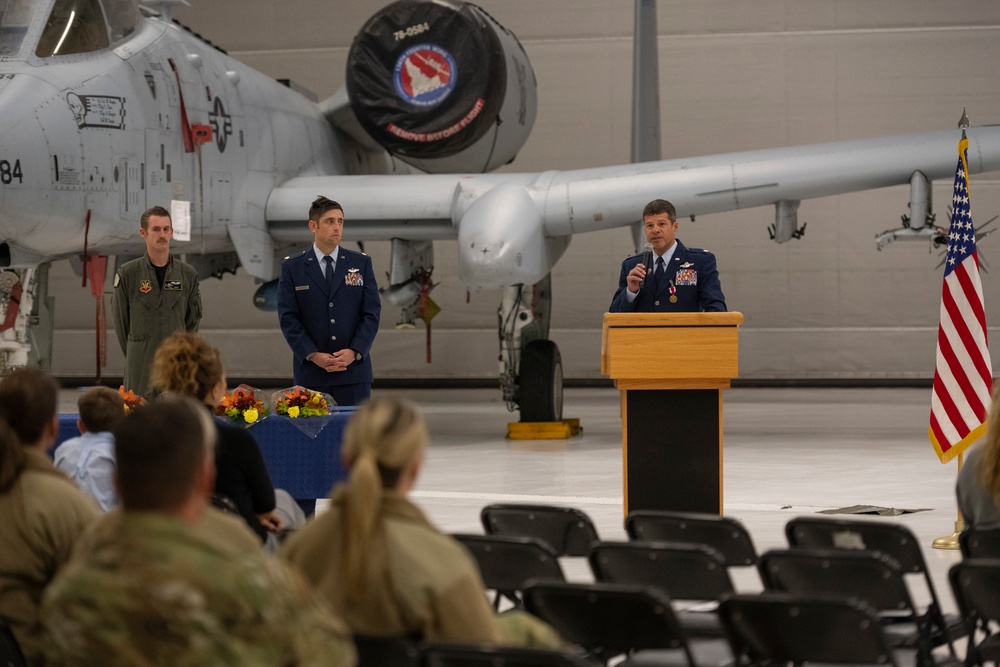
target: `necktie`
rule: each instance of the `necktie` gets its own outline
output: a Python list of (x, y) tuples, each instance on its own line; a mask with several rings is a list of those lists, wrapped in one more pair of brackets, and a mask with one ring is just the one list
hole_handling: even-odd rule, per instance
[(325, 265), (325, 278), (328, 289), (332, 288), (334, 280), (334, 266), (332, 256), (326, 255), (323, 259)]
[(656, 261), (656, 266), (654, 272), (654, 281), (657, 287), (659, 287), (663, 276), (665, 272), (664, 265), (664, 260), (662, 256), (659, 256)]

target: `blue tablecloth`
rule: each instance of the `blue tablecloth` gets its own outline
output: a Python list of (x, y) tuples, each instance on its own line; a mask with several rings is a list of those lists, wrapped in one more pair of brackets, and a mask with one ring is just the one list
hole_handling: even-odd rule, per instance
[[(334, 484), (347, 479), (347, 472), (342, 466), (340, 452), (343, 429), (355, 408), (341, 407), (337, 413), (323, 417), (310, 417), (311, 425), (322, 423), (323, 427), (314, 438), (295, 425), (305, 421), (273, 414), (248, 428), (259, 444), (274, 487), (287, 490), (296, 500), (307, 500), (327, 497)], [(59, 419), (59, 430), (57, 444), (80, 434), (76, 425), (78, 414), (60, 414)]]

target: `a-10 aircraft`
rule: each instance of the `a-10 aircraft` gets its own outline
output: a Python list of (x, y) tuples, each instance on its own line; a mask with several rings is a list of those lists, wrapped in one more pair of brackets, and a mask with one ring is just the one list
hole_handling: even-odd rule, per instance
[[(404, 322), (430, 316), (434, 239), (458, 239), (459, 275), (469, 289), (500, 288), (501, 384), (506, 400), (527, 421), (550, 421), (562, 417), (562, 373), (558, 349), (549, 339), (549, 274), (576, 233), (635, 225), (641, 203), (667, 194), (683, 217), (765, 205), (775, 205), (774, 241), (782, 243), (800, 234), (796, 213), (800, 200), (910, 183), (910, 215), (903, 228), (885, 233), (880, 240), (932, 238), (942, 232), (931, 223), (929, 180), (952, 177), (956, 159), (955, 130), (661, 161), (647, 155), (645, 162), (609, 167), (535, 173), (487, 173), (512, 160), (529, 135), (536, 111), (536, 80), (527, 56), (515, 36), (479, 7), (454, 0), (401, 0), (376, 13), (358, 33), (349, 55), (346, 86), (321, 103), (240, 63), (170, 19), (171, 0), (135, 4), (134, 0), (0, 0), (0, 359), (6, 366), (46, 360), (52, 333), (46, 284), (47, 266), (56, 259), (130, 258), (143, 252), (136, 231), (138, 215), (149, 206), (168, 203), (190, 209), (188, 240), (174, 245), (207, 278), (242, 268), (262, 284), (253, 298), (258, 307), (273, 308), (280, 258), (310, 239), (302, 217), (316, 194), (333, 192), (349, 213), (345, 241), (390, 240), (392, 253), (383, 298), (402, 309)], [(974, 173), (1000, 169), (1000, 127), (969, 128), (969, 169)]]

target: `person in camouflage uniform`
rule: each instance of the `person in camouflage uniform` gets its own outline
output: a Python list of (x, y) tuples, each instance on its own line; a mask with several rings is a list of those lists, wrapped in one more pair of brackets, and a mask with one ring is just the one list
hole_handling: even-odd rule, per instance
[(29, 665), (40, 664), (43, 643), (40, 608), (43, 592), (59, 568), (71, 559), (71, 552), (79, 538), (101, 515), (97, 504), (79, 490), (65, 474), (55, 468), (46, 452), (55, 441), (58, 430), (56, 415), (58, 384), (39, 368), (21, 368), (0, 380), (0, 616), (6, 619)]
[(376, 398), (363, 405), (344, 429), (343, 455), (350, 469), (350, 481), (335, 488), (329, 510), (289, 537), (279, 553), (303, 572), (310, 583), (333, 604), (353, 632), (364, 635), (418, 637), (428, 641), (504, 644), (553, 649), (563, 648), (562, 641), (550, 626), (523, 611), (496, 615), (488, 602), (477, 563), (461, 544), (432, 525), (421, 510), (405, 497), (416, 482), (429, 438), (423, 417), (414, 404), (404, 400)]
[(125, 359), (123, 384), (126, 389), (150, 398), (149, 375), (154, 353), (164, 339), (179, 330), (196, 331), (203, 315), (197, 271), (193, 267), (170, 254), (170, 242), (173, 230), (169, 212), (162, 207), (156, 206), (145, 211), (140, 218), (140, 233), (146, 244), (146, 255), (125, 263), (116, 271), (112, 301), (112, 318), (117, 337)]
[(193, 527), (204, 514), (213, 485), (214, 467), (212, 451), (215, 433), (209, 414), (192, 399), (173, 397), (132, 412), (115, 431), (122, 516), (93, 536), (94, 542), (67, 565), (45, 592), (42, 609), (48, 664), (72, 667), (77, 665), (198, 667), (203, 666), (354, 666), (356, 659), (353, 643), (342, 622), (318, 599), (309, 593), (300, 577), (274, 558), (207, 538)]

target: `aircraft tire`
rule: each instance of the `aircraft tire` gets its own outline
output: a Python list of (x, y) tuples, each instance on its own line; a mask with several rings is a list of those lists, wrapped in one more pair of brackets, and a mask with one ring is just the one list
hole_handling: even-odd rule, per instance
[(562, 420), (563, 398), (563, 383), (561, 357), (556, 344), (550, 340), (541, 339), (529, 342), (522, 351), (520, 360), (519, 407), (522, 422), (546, 422)]

